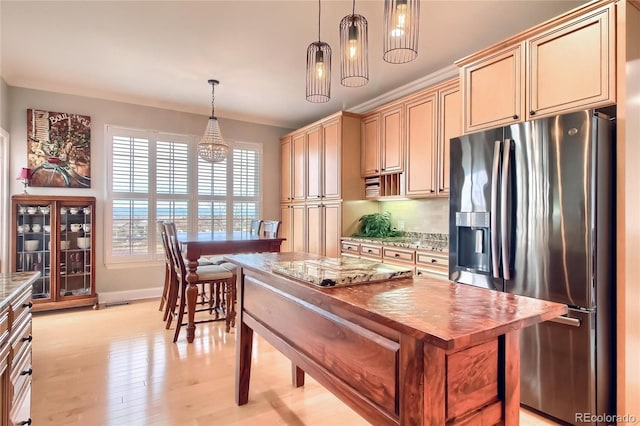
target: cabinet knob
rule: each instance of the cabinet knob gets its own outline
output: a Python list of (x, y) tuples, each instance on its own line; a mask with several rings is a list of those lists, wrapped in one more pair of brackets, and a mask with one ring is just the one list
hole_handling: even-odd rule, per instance
[(533, 116), (534, 114), (535, 116), (535, 111), (533, 110), (532, 109), (529, 113), (529, 115)]
[(370, 249), (367, 250), (368, 253), (372, 253), (372, 250)]
[(352, 247), (348, 246), (350, 247), (347, 247), (347, 250), (352, 250)]
[(378, 172), (379, 170), (378, 169), (374, 169), (374, 172)]
[(31, 342), (33, 338), (32, 339), (32, 335), (30, 335), (26, 337), (21, 338), (22, 342)]
[(399, 253), (395, 253), (394, 256), (396, 257), (400, 257), (400, 254)]
[(437, 259), (431, 259), (431, 263), (437, 263)]
[(29, 368), (29, 370), (22, 371), (20, 374), (21, 376), (28, 375), (32, 375), (32, 368)]
[(516, 120), (520, 117), (516, 114), (517, 115), (513, 115), (513, 119)]
[(22, 306), (24, 308), (32, 308), (33, 304), (33, 302), (31, 301), (27, 303), (23, 303)]
[(29, 418), (26, 420), (22, 421), (18, 423), (17, 424), (21, 426), (26, 425), (30, 425), (32, 424), (32, 420), (33, 419)]

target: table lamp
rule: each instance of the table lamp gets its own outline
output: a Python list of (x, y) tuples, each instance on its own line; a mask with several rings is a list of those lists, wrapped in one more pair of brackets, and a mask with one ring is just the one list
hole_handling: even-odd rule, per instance
[(24, 187), (24, 194), (27, 194), (27, 186), (28, 186), (31, 179), (32, 178), (31, 169), (27, 168), (22, 168), (20, 173), (17, 179), (22, 180)]

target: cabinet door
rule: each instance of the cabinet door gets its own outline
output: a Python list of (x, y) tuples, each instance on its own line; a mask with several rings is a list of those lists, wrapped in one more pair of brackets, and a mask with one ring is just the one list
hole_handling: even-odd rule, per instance
[(60, 223), (60, 236), (58, 257), (60, 270), (59, 272), (58, 293), (59, 298), (89, 295), (93, 293), (92, 279), (94, 266), (94, 231), (93, 226), (94, 206), (90, 204), (80, 204), (76, 201), (59, 203)]
[(421, 196), (435, 194), (436, 190), (435, 180), (437, 127), (437, 98), (436, 93), (430, 93), (406, 104), (407, 124), (407, 159), (406, 182), (406, 196)]
[(337, 119), (323, 124), (323, 155), (324, 159), (323, 164), (323, 198), (332, 199), (339, 199), (341, 196), (341, 135), (341, 120)]
[(281, 149), (281, 202), (290, 202), (292, 198), (292, 189), (291, 185), (292, 169), (292, 164), (291, 137), (286, 137), (281, 140), (280, 151)]
[(330, 204), (326, 204), (323, 209), (324, 221), (324, 255), (328, 257), (336, 258), (340, 256), (341, 246), (340, 248), (341, 226), (341, 203), (332, 203)]
[(323, 255), (322, 238), (323, 233), (322, 228), (322, 206), (318, 203), (313, 205), (307, 205), (307, 252), (314, 254)]
[(482, 129), (511, 124), (524, 119), (524, 64), (523, 45), (519, 44), (492, 56), (464, 66), (461, 71), (464, 109), (464, 133), (470, 133)]
[(380, 143), (380, 126), (379, 122), (380, 118), (378, 113), (375, 113), (363, 118), (361, 124), (361, 174), (363, 177), (379, 175), (380, 173), (379, 167)]
[(14, 220), (12, 224), (12, 241), (14, 266), (13, 270), (17, 272), (40, 271), (42, 275), (33, 283), (33, 298), (39, 301), (48, 302), (55, 300), (56, 255), (57, 237), (60, 233), (56, 226), (55, 204), (51, 200), (43, 199), (17, 200), (13, 198), (12, 207)]
[(382, 149), (381, 174), (398, 173), (404, 171), (404, 151), (403, 128), (403, 106), (399, 105), (391, 109), (385, 111), (381, 113), (382, 129), (382, 141), (381, 139)]
[(307, 156), (308, 160), (307, 165), (307, 194), (306, 199), (313, 201), (321, 198), (321, 184), (322, 178), (321, 174), (322, 168), (322, 151), (321, 128), (317, 127), (306, 131), (307, 147)]
[(281, 205), (281, 224), (280, 233), (281, 237), (285, 239), (281, 244), (281, 252), (287, 252), (292, 251), (292, 210), (290, 205)]
[(292, 226), (291, 224), (292, 233), (291, 251), (298, 252), (306, 252), (306, 230), (305, 215), (306, 207), (303, 205), (294, 205), (291, 209), (291, 216)]
[(459, 84), (455, 86), (443, 89), (439, 94), (440, 132), (438, 146), (438, 195), (445, 195), (449, 193), (450, 171), (450, 139), (462, 135), (462, 99)]
[(306, 143), (305, 132), (294, 135), (292, 138), (292, 157), (293, 161), (292, 180), (293, 193), (292, 198), (295, 201), (304, 201), (306, 196)]
[(569, 110), (595, 107), (615, 103), (615, 36), (614, 25), (612, 21), (614, 4), (546, 32), (528, 41), (530, 86), (528, 92), (528, 118), (535, 118), (541, 116), (555, 115)]

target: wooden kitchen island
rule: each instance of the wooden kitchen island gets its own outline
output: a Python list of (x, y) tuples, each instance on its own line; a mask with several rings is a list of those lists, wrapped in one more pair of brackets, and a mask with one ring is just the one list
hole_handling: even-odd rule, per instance
[(236, 383), (236, 401), (239, 406), (248, 403), (253, 334), (254, 330), (291, 360), (294, 385), (301, 386), (307, 373), (374, 425), (441, 425), (458, 424), (489, 425), (499, 423), (516, 426), (519, 422), (519, 329), (567, 313), (565, 305), (429, 279), (406, 278), (340, 287), (322, 288), (271, 272), (273, 262), (321, 258), (313, 255), (298, 253), (271, 253), (226, 256), (228, 260), (238, 265), (238, 320)]

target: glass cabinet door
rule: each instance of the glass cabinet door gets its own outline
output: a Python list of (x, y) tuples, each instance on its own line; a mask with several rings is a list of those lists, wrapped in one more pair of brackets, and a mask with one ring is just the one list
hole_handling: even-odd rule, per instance
[(92, 251), (92, 210), (90, 205), (61, 205), (60, 210), (60, 226), (62, 230), (60, 240), (60, 276), (59, 293), (60, 297), (86, 295), (91, 293), (91, 287)]
[(55, 243), (51, 237), (52, 226), (51, 215), (51, 204), (18, 204), (16, 213), (17, 223), (15, 223), (17, 236), (16, 245), (16, 272), (35, 271), (40, 271), (42, 276), (33, 284), (33, 299), (51, 299), (51, 254), (55, 247)]

